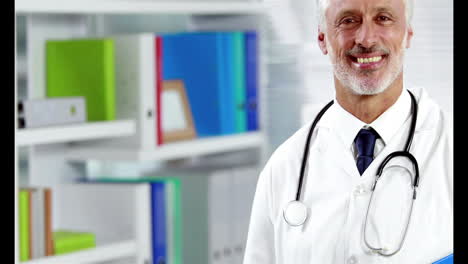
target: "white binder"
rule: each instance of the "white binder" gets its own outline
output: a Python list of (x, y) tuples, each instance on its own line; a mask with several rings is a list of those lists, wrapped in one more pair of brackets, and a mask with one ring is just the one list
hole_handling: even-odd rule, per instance
[(233, 252), (233, 259), (232, 264), (241, 264), (242, 245), (241, 244), (242, 218), (243, 205), (244, 197), (242, 197), (243, 193), (243, 180), (245, 177), (245, 169), (240, 167), (238, 168), (232, 168), (232, 176), (230, 179), (230, 183), (232, 191), (232, 194), (230, 198), (231, 210), (232, 217), (231, 218), (231, 225), (233, 232), (232, 238), (230, 242), (231, 247)]
[(228, 170), (216, 170), (209, 176), (208, 185), (208, 208), (209, 238), (208, 244), (209, 252), (209, 264), (232, 264), (232, 251), (231, 247), (232, 233), (231, 213), (230, 199), (231, 191), (230, 180), (231, 172)]
[(152, 254), (151, 223), (151, 191), (150, 184), (135, 184), (135, 189), (134, 193), (135, 205), (134, 214), (135, 224), (134, 229), (135, 234), (135, 238), (137, 242), (139, 250), (136, 256), (136, 263), (148, 263), (151, 259)]
[(86, 122), (86, 102), (84, 97), (80, 96), (74, 97), (64, 97), (54, 98), (36, 99), (22, 100), (18, 102), (18, 118), (19, 128), (30, 128), (45, 127), (61, 125), (82, 123)]
[(31, 214), (30, 218), (32, 222), (31, 238), (32, 240), (32, 254), (31, 259), (39, 258), (45, 256), (45, 234), (44, 211), (44, 197), (41, 188), (35, 188), (30, 191), (31, 199)]
[(45, 224), (45, 197), (44, 188), (42, 187), (38, 187), (36, 191), (35, 191), (37, 195), (37, 207), (35, 208), (38, 208), (37, 213), (35, 216), (38, 218), (34, 220), (37, 225), (37, 232), (34, 234), (38, 234), (37, 241), (38, 241), (37, 245), (38, 249), (37, 250), (38, 254), (37, 257), (44, 257), (46, 252), (46, 248), (45, 229), (46, 225)]
[(232, 264), (242, 264), (245, 248), (250, 218), (250, 213), (255, 192), (258, 169), (254, 167), (240, 167), (233, 169), (233, 174), (231, 178), (233, 193), (231, 196), (231, 201), (233, 209), (232, 225), (234, 233), (232, 237), (231, 245), (233, 249), (233, 260)]

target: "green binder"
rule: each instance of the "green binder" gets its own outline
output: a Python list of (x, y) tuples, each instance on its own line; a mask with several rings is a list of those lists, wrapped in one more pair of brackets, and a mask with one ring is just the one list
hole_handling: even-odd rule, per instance
[(173, 212), (173, 225), (174, 223), (173, 232), (173, 242), (172, 246), (174, 250), (173, 263), (176, 264), (182, 264), (183, 262), (182, 258), (183, 254), (182, 241), (182, 236), (183, 232), (182, 227), (182, 222), (181, 199), (181, 184), (180, 179), (173, 178), (169, 178), (171, 186), (173, 186), (172, 191), (173, 189), (172, 203), (174, 211)]
[(95, 239), (95, 235), (93, 233), (83, 232), (78, 232), (67, 230), (58, 230), (53, 232), (54, 248), (54, 254), (59, 255), (96, 247)]
[(20, 190), (19, 193), (19, 245), (20, 261), (26, 261), (30, 259), (29, 252), (29, 237), (30, 233), (29, 226), (29, 192), (26, 190)]
[(100, 121), (115, 120), (115, 86), (114, 51), (114, 43), (112, 39), (71, 39), (67, 40), (52, 40), (46, 41), (46, 97), (84, 96), (86, 103), (87, 121)]
[(182, 241), (181, 237), (182, 233), (181, 226), (181, 220), (180, 189), (180, 180), (175, 178), (164, 178), (166, 186), (166, 221), (167, 229), (166, 233), (167, 239), (167, 263), (182, 264), (182, 254), (183, 254), (181, 245)]
[(245, 74), (245, 47), (244, 32), (232, 32), (233, 38), (233, 57), (234, 83), (235, 103), (236, 107), (235, 112), (235, 129), (237, 133), (247, 132), (246, 107), (246, 97)]
[(181, 211), (183, 215), (182, 229), (183, 233), (183, 263), (210, 263), (211, 255), (209, 252), (208, 242), (210, 230), (209, 222), (208, 197), (208, 180), (209, 176), (203, 173), (186, 173), (182, 172), (173, 175), (181, 180)]

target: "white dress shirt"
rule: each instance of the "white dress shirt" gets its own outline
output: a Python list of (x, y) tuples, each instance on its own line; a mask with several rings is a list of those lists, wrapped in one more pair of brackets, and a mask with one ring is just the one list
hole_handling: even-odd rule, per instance
[[(392, 152), (403, 150), (408, 134), (411, 118), (411, 99), (405, 88), (397, 101), (371, 124), (365, 124), (342, 108), (336, 100), (318, 123), (312, 137), (301, 197), (301, 201), (308, 207), (308, 217), (304, 225), (298, 227), (288, 226), (283, 217), (283, 210), (287, 203), (295, 199), (302, 157), (308, 131), (315, 116), (311, 116), (310, 121), (287, 140), (275, 151), (260, 174), (253, 204), (243, 264), (378, 263), (431, 263), (453, 252), (453, 163), (452, 120), (428, 95), (424, 89), (413, 87), (412, 91), (418, 103), (418, 117), (415, 132), (410, 151), (418, 161), (420, 176), (419, 187), (413, 205), (408, 229), (401, 250), (391, 257), (383, 257), (371, 251), (364, 242), (364, 224), (377, 168), (385, 157)], [(367, 241), (376, 247), (383, 247), (392, 250), (398, 248), (411, 207), (411, 187), (414, 176), (414, 168), (407, 158), (398, 158), (389, 163), (374, 192), (366, 227)], [(373, 127), (380, 136), (374, 149), (375, 159), (361, 176), (356, 166), (356, 155), (353, 141), (360, 129), (367, 126)]]

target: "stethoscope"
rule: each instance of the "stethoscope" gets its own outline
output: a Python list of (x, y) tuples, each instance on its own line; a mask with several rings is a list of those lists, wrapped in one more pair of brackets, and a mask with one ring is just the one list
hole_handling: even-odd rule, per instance
[[(408, 90), (411, 98), (412, 118), (408, 137), (403, 151), (396, 151), (389, 154), (382, 162), (378, 168), (376, 177), (371, 190), (371, 195), (367, 209), (364, 226), (364, 241), (367, 247), (377, 254), (384, 256), (391, 256), (397, 253), (401, 249), (409, 224), (412, 212), (413, 203), (416, 198), (416, 192), (419, 182), (419, 171), (417, 161), (413, 155), (409, 152), (414, 135), (417, 118), (418, 107), (414, 95)], [(403, 157), (408, 159), (413, 164), (415, 172), (414, 180), (412, 185), (413, 193), (411, 201), (410, 213), (406, 225), (402, 239), (396, 251), (388, 253), (388, 249), (372, 246), (367, 242), (366, 233), (367, 221), (369, 210), (377, 183), (387, 163), (395, 157)], [(300, 199), (305, 170), (307, 163), (311, 138), (316, 125), (323, 115), (333, 104), (333, 99), (320, 111), (313, 122), (308, 134), (303, 156), (301, 167), (298, 187), (296, 195), (296, 199), (288, 203), (283, 211), (283, 216), (287, 224), (291, 226), (300, 226), (304, 224), (307, 219), (307, 207)]]

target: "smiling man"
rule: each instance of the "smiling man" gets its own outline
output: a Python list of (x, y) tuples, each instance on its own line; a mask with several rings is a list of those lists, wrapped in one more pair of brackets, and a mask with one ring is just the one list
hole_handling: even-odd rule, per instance
[(328, 55), (333, 66), (335, 98), (275, 151), (260, 174), (254, 199), (244, 260), (244, 264), (376, 263), (432, 263), (453, 253), (453, 157), (452, 120), (422, 88), (405, 86), (403, 76), (404, 55), (413, 38), (411, 23), (413, 0), (317, 0), (319, 14), (318, 43), (323, 54)]
[[(320, 48), (324, 54), (329, 54), (334, 68), (335, 88), (338, 101), (342, 107), (363, 121), (369, 123), (374, 120), (394, 103), (401, 93), (403, 86), (403, 60), (405, 48), (408, 48), (413, 34), (409, 15), (412, 11), (412, 1), (321, 1), (320, 5), (326, 16), (320, 16), (319, 41)], [(380, 95), (378, 96), (362, 96), (364, 95)]]

